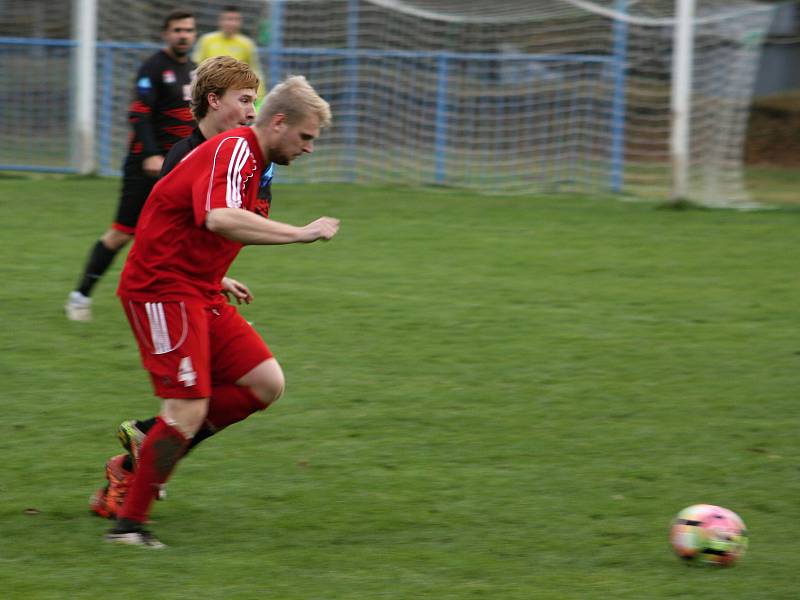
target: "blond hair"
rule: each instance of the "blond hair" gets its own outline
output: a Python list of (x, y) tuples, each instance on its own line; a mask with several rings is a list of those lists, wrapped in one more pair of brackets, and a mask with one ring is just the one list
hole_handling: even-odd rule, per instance
[(315, 115), (319, 120), (320, 128), (329, 126), (332, 118), (329, 103), (320, 97), (303, 75), (291, 75), (271, 89), (264, 99), (256, 120), (256, 126), (267, 124), (276, 114), (285, 114), (287, 124), (296, 124), (310, 115)]
[(250, 67), (245, 63), (229, 56), (215, 56), (202, 61), (196, 70), (195, 77), (192, 83), (190, 108), (195, 120), (199, 121), (205, 117), (209, 109), (208, 94), (213, 93), (221, 97), (229, 89), (252, 89), (257, 92), (259, 84), (259, 79)]

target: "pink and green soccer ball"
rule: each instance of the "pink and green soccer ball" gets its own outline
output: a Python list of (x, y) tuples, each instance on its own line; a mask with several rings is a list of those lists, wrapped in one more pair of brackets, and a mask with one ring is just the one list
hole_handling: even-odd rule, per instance
[(677, 555), (689, 563), (706, 564), (725, 566), (732, 565), (742, 557), (748, 545), (748, 538), (745, 524), (737, 514), (723, 507), (705, 504), (698, 504), (687, 507), (678, 514), (673, 521), (670, 532), (670, 542)]

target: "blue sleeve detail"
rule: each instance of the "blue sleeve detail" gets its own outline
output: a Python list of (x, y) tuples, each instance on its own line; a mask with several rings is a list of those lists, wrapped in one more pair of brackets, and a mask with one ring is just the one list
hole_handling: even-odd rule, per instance
[(143, 92), (147, 92), (152, 88), (152, 84), (149, 78), (147, 76), (139, 78), (136, 85), (139, 91)]
[(265, 169), (261, 177), (260, 183), (260, 187), (264, 187), (271, 184), (273, 179), (274, 169), (274, 164), (270, 163)]

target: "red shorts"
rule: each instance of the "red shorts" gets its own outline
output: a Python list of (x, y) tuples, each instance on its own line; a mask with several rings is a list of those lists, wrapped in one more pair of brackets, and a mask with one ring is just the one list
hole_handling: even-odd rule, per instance
[(162, 398), (209, 398), (213, 385), (234, 383), (262, 362), (274, 356), (260, 336), (231, 304), (208, 305), (192, 302), (140, 302), (122, 298), (123, 306), (139, 346), (143, 366), (150, 374), (156, 395)]

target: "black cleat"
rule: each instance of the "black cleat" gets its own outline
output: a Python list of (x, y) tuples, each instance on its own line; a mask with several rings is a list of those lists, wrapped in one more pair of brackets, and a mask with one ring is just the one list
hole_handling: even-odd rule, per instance
[(105, 538), (107, 542), (120, 544), (140, 546), (156, 549), (162, 549), (167, 547), (150, 532), (137, 523), (123, 519), (119, 521), (117, 525), (106, 533)]

